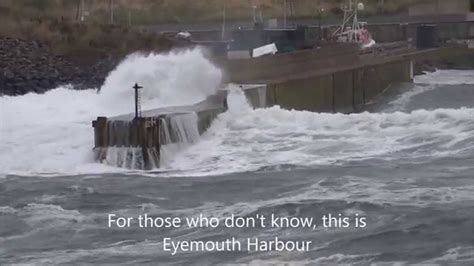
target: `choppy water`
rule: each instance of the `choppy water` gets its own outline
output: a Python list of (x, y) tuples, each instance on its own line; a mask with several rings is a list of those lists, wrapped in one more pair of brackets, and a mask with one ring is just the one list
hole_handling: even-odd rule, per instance
[[(143, 263), (197, 264), (232, 263), (270, 264), (275, 263), (335, 263), (358, 264), (399, 262), (437, 264), (474, 264), (474, 71), (441, 71), (417, 79), (417, 84), (394, 87), (366, 113), (347, 115), (286, 111), (276, 107), (252, 111), (243, 101), (239, 93), (234, 93), (229, 100), (230, 110), (219, 117), (208, 132), (195, 144), (175, 154), (166, 169), (149, 172), (131, 172), (95, 164), (90, 161), (91, 135), (90, 121), (97, 109), (84, 107), (84, 101), (94, 102), (99, 96), (91, 92), (76, 92), (62, 89), (43, 95), (29, 95), (13, 98), (2, 97), (2, 136), (0, 170), (0, 264), (18, 263), (45, 264), (123, 263), (132, 265)], [(327, 213), (360, 214), (368, 217), (368, 227), (364, 229), (323, 229), (311, 231), (296, 229), (195, 229), (183, 228), (171, 230), (149, 229), (107, 229), (107, 213), (134, 216), (143, 213), (158, 216), (194, 216), (201, 213), (218, 217), (229, 215), (250, 216), (257, 214), (288, 216), (320, 216)], [(162, 237), (192, 240), (226, 239), (232, 236), (269, 238), (277, 237), (295, 240), (313, 240), (311, 250), (304, 253), (279, 252), (257, 253), (189, 253), (172, 256), (162, 250)], [(62, 132), (49, 132), (46, 125), (59, 127)], [(52, 108), (53, 99), (64, 99)], [(62, 111), (61, 119), (53, 116)], [(67, 99), (76, 99), (66, 104)]]

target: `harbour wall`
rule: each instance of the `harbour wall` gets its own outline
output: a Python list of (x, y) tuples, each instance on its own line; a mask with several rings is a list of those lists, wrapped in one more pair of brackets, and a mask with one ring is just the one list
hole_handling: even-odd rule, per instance
[[(407, 52), (417, 52), (405, 44), (404, 48), (400, 50), (394, 49), (378, 53), (374, 52), (366, 55), (359, 54), (358, 46), (348, 45), (332, 46), (263, 58), (228, 60), (218, 62), (227, 74), (227, 81), (233, 83), (266, 84), (265, 101), (267, 107), (277, 105), (281, 106), (282, 108), (316, 112), (336, 112), (347, 113), (363, 111), (365, 105), (372, 100), (392, 83), (410, 82), (413, 77), (413, 62), (410, 56), (406, 57)], [(262, 93), (252, 93), (250, 88), (246, 93), (251, 102), (262, 102)], [(395, 54), (390, 55), (387, 51)]]
[[(409, 60), (402, 60), (380, 65), (369, 66), (322, 75), (267, 84), (264, 96), (260, 93), (253, 93), (251, 88), (245, 92), (250, 103), (260, 102), (264, 101), (267, 107), (277, 105), (285, 109), (291, 109), (303, 111), (322, 112), (331, 112), (350, 113), (363, 111), (365, 105), (371, 101), (393, 83), (410, 82), (412, 79), (411, 71), (413, 63)], [(266, 97), (263, 101), (260, 97)]]

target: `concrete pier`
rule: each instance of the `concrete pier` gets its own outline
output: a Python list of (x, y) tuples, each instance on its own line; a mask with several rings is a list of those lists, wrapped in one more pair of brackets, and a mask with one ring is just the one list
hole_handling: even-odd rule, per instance
[(150, 169), (159, 166), (161, 141), (164, 138), (161, 136), (162, 118), (158, 117), (152, 117), (136, 118), (130, 121), (116, 120), (110, 120), (105, 117), (100, 117), (93, 121), (93, 125), (95, 134), (95, 145), (94, 149), (96, 161), (103, 162), (107, 158), (110, 147), (125, 148), (137, 148), (141, 154), (137, 156), (143, 159), (133, 161), (140, 161), (140, 165), (132, 166), (132, 158), (137, 157), (136, 150), (130, 149), (125, 156), (127, 157), (131, 156), (130, 161), (123, 162), (124, 165), (130, 165), (129, 169), (135, 167), (145, 169)]
[[(221, 113), (227, 111), (227, 91), (221, 90), (196, 105), (161, 108), (142, 112), (141, 117), (135, 117), (134, 113), (115, 117), (98, 117), (93, 123), (95, 143), (94, 148), (95, 160), (102, 163), (124, 168), (150, 170), (160, 167), (163, 147), (176, 144), (183, 145), (189, 145), (198, 139), (209, 127), (214, 119)], [(265, 85), (243, 85), (242, 88), (250, 95), (254, 95), (255, 100), (259, 94), (265, 96)], [(264, 107), (266, 102), (261, 102), (262, 96), (258, 101), (253, 103), (254, 108)]]
[(353, 45), (340, 45), (324, 47), (314, 50), (308, 50), (262, 58), (227, 60), (220, 63), (228, 74), (228, 82), (267, 84), (266, 97), (265, 102), (267, 106), (279, 105), (283, 108), (319, 112), (335, 112), (348, 113), (362, 111), (364, 105), (372, 100), (392, 83), (410, 82), (413, 78), (413, 58), (425, 52), (416, 51), (407, 41), (393, 44), (383, 50), (370, 50), (360, 53), (358, 47)]

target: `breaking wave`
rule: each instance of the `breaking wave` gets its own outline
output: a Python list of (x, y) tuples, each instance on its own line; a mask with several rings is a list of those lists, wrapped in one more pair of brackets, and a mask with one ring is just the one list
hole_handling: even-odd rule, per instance
[[(230, 91), (228, 102), (230, 111), (220, 115), (197, 143), (175, 155), (173, 159), (166, 162), (168, 170), (178, 170), (178, 174), (203, 175), (260, 170), (269, 167), (330, 165), (372, 159), (380, 160), (436, 158), (470, 153), (474, 142), (474, 108), (418, 110), (410, 112), (343, 114), (329, 114), (284, 110), (278, 107), (254, 110), (248, 105), (242, 92), (235, 88)], [(68, 175), (125, 171), (120, 169), (94, 163), (92, 158), (93, 132), (90, 122), (98, 116), (108, 116), (132, 112), (133, 105), (131, 84), (138, 80), (147, 89), (143, 94), (144, 109), (175, 105), (197, 103), (217, 90), (222, 78), (220, 70), (207, 61), (200, 50), (191, 50), (161, 55), (131, 55), (110, 74), (99, 94), (94, 90), (76, 91), (64, 86), (41, 95), (31, 93), (23, 96), (0, 98), (1, 115), (0, 174), (36, 175), (55, 174)], [(453, 78), (448, 82), (467, 83), (472, 82), (472, 71), (439, 71), (416, 79), (417, 83), (440, 83), (446, 75)], [(422, 89), (409, 93), (400, 102), (425, 92)]]
[(441, 91), (440, 85), (434, 85), (439, 80), (448, 80), (450, 84), (467, 84), (472, 76), (472, 71), (438, 71), (434, 75), (437, 79), (432, 80), (431, 75), (419, 77), (416, 82), (427, 81), (428, 85), (416, 85), (389, 104), (390, 112), (349, 114), (315, 113), (281, 109), (277, 106), (271, 108), (252, 110), (246, 102), (243, 94), (233, 90), (228, 97), (229, 111), (219, 116), (200, 142), (177, 156), (172, 164), (174, 168), (184, 171), (186, 175), (198, 175), (221, 174), (269, 169), (283, 169), (287, 167), (308, 167), (334, 165), (369, 160), (434, 160), (445, 157), (472, 155), (474, 140), (474, 109), (470, 107), (452, 108), (418, 109), (400, 112), (392, 109), (405, 110), (406, 104), (414, 98), (437, 89)]
[(322, 114), (284, 110), (278, 107), (241, 112), (236, 116), (231, 112), (221, 115), (214, 123), (208, 132), (202, 137), (200, 142), (190, 148), (175, 159), (174, 166), (179, 169), (192, 171), (185, 173), (201, 175), (248, 171), (254, 171), (271, 166), (275, 167), (284, 165), (307, 166), (330, 165), (372, 159), (380, 160), (437, 158), (445, 156), (460, 155), (471, 151), (474, 141), (474, 109), (467, 108), (459, 109), (439, 109), (432, 111), (420, 110), (409, 113), (367, 113), (347, 115), (343, 114)]
[(94, 90), (78, 91), (66, 86), (49, 91), (44, 94), (29, 93), (23, 96), (12, 97), (8, 96), (0, 97), (0, 175), (13, 174), (24, 175), (47, 174), (74, 174), (122, 171), (118, 169), (94, 163), (92, 154), (93, 134), (91, 123), (97, 116), (110, 116), (133, 112), (133, 84), (138, 81), (144, 88), (142, 96), (143, 110), (179, 104), (193, 104), (203, 100), (209, 95), (215, 93), (221, 81), (221, 71), (209, 62), (200, 49), (173, 52), (163, 55), (150, 54), (146, 55), (133, 54), (127, 58), (113, 71), (109, 75), (99, 94)]
[(115, 110), (121, 114), (126, 110), (133, 111), (134, 105), (133, 99), (134, 95), (133, 85), (136, 81), (144, 88), (141, 93), (143, 106), (144, 109), (152, 109), (170, 106), (176, 106), (193, 104), (203, 100), (208, 96), (214, 94), (217, 90), (222, 81), (222, 72), (208, 60), (204, 56), (202, 51), (197, 48), (193, 50), (186, 50), (175, 52), (168, 54), (150, 54), (146, 55), (138, 54), (133, 54), (127, 57), (115, 70), (110, 73), (101, 89), (101, 103), (109, 110)]

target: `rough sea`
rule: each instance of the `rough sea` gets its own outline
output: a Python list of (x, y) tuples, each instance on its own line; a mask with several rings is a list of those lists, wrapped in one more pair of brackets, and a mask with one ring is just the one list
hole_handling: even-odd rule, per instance
[[(392, 86), (362, 114), (324, 114), (285, 110), (276, 107), (254, 110), (247, 105), (240, 93), (229, 95), (230, 110), (220, 116), (197, 142), (177, 150), (168, 158), (163, 169), (152, 171), (133, 171), (94, 163), (92, 159), (93, 133), (91, 122), (96, 116), (125, 113), (133, 110), (132, 91), (121, 87), (137, 79), (146, 80), (144, 87), (155, 88), (145, 98), (145, 108), (197, 101), (213, 92), (206, 88), (219, 86), (220, 72), (207, 62), (197, 50), (164, 56), (130, 57), (110, 74), (99, 95), (95, 90), (77, 91), (64, 87), (40, 95), (32, 94), (15, 97), (0, 97), (0, 265), (11, 264), (47, 265), (64, 264), (151, 264), (198, 265), (221, 264), (286, 265), (339, 264), (375, 265), (410, 264), (474, 264), (474, 71), (444, 70), (416, 77), (415, 83)], [(273, 214), (284, 217), (320, 217), (326, 214), (359, 215), (367, 217), (366, 228), (318, 228), (314, 230), (299, 228), (173, 228), (108, 228), (108, 215), (112, 213), (128, 217), (146, 214), (156, 217), (193, 217), (202, 214), (221, 219), (232, 214), (242, 217)], [(165, 237), (181, 240), (210, 241), (231, 238), (281, 239), (313, 242), (308, 252), (185, 252), (172, 256), (162, 248)]]

